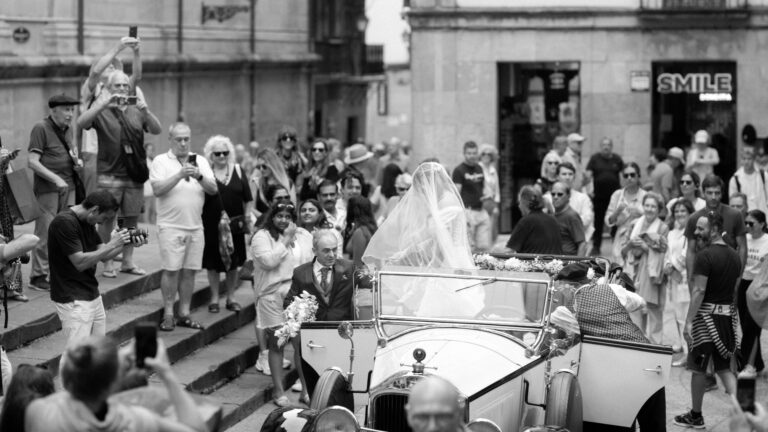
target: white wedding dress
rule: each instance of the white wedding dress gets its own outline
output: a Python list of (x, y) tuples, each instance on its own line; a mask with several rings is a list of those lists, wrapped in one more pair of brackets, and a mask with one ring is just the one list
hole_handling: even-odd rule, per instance
[[(363, 262), (374, 270), (379, 270), (388, 265), (427, 268), (476, 269), (469, 244), (465, 211), (458, 191), (445, 169), (438, 163), (423, 163), (414, 172), (412, 186), (372, 237), (363, 256)], [(400, 301), (419, 316), (428, 317), (474, 317), (484, 306), (484, 293), (482, 285), (455, 293), (454, 284), (457, 288), (466, 286), (469, 281), (444, 278), (414, 279), (413, 283), (419, 285), (418, 290), (407, 285), (391, 289)]]

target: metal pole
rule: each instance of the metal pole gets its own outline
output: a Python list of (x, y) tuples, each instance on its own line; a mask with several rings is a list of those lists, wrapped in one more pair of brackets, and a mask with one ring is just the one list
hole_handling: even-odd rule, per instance
[(256, 101), (255, 90), (256, 92), (255, 63), (256, 44), (255, 41), (255, 9), (257, 0), (250, 0), (250, 51), (251, 57), (248, 61), (249, 79), (249, 141), (254, 141), (256, 136), (256, 106), (255, 108)]
[(183, 0), (178, 0), (177, 31), (177, 56), (179, 63), (178, 62), (177, 93), (177, 121), (184, 121), (183, 102), (184, 74), (184, 69), (182, 56), (183, 52)]
[(77, 7), (77, 46), (78, 54), (84, 55), (84, 0), (78, 0)]

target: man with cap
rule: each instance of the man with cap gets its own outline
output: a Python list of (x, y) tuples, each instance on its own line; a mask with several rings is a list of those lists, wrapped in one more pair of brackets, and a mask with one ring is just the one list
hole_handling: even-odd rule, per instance
[(577, 169), (573, 183), (573, 188), (580, 191), (584, 185), (584, 176), (583, 167), (581, 159), (583, 142), (586, 140), (581, 134), (573, 132), (567, 136), (568, 147), (562, 156), (562, 162), (570, 162)]
[(741, 193), (746, 195), (746, 199), (747, 208), (751, 210), (756, 209), (768, 214), (768, 188), (766, 185), (766, 173), (756, 168), (755, 161), (756, 159), (754, 146), (745, 144), (742, 149), (740, 158), (742, 165), (730, 179), (728, 190), (729, 197)]
[(677, 147), (672, 147), (668, 152), (662, 148), (654, 149), (652, 157), (656, 160), (656, 164), (650, 176), (652, 191), (662, 196), (665, 204), (672, 198), (680, 194), (675, 176), (675, 172), (679, 167), (684, 165), (684, 154), (683, 150)]
[(75, 167), (82, 167), (82, 162), (72, 141), (72, 132), (70, 125), (79, 101), (62, 93), (51, 97), (48, 102), (50, 115), (34, 126), (31, 132), (29, 146), (28, 167), (34, 172), (34, 192), (43, 212), (35, 222), (35, 235), (40, 239), (32, 254), (32, 269), (30, 275), (30, 288), (49, 291), (48, 228), (55, 215), (75, 203)]
[(714, 173), (714, 167), (720, 163), (719, 155), (716, 149), (710, 147), (710, 134), (705, 130), (698, 130), (694, 136), (694, 144), (688, 154), (686, 168), (694, 171), (702, 179)]

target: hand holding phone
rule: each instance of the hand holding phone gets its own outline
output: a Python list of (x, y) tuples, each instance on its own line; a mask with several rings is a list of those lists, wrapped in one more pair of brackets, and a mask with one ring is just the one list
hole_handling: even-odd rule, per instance
[(157, 334), (157, 328), (155, 323), (144, 322), (138, 324), (135, 328), (135, 344), (136, 366), (140, 368), (146, 368), (145, 358), (154, 358), (157, 354), (158, 347)]

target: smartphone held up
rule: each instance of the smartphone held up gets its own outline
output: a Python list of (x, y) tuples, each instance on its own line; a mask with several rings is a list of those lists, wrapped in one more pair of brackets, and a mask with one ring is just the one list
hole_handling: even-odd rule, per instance
[(157, 338), (157, 328), (155, 323), (148, 322), (138, 323), (135, 329), (135, 350), (136, 366), (140, 368), (146, 368), (146, 358), (154, 358), (157, 354), (158, 345)]

